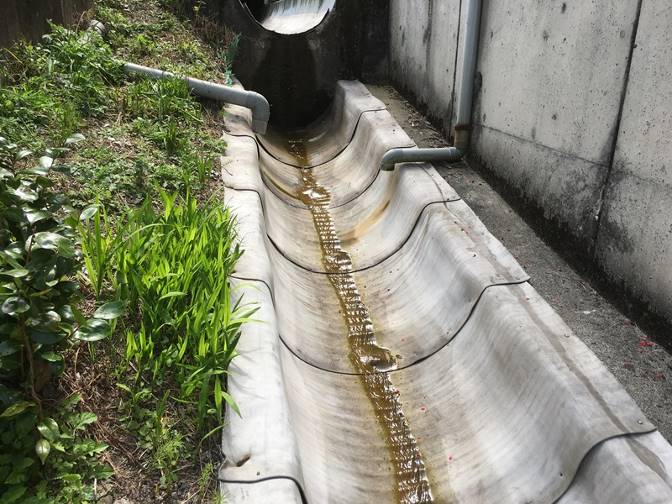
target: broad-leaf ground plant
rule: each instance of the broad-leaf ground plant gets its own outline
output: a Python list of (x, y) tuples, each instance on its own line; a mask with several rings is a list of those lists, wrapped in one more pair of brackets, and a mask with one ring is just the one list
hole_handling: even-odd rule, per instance
[[(81, 298), (77, 275), (81, 268), (81, 253), (77, 250), (76, 229), (72, 224), (74, 211), (62, 194), (51, 190), (50, 172), (55, 166), (56, 158), (68, 148), (48, 150), (37, 160), (30, 152), (0, 136), (0, 502), (75, 502), (86, 499), (92, 480), (108, 477), (111, 472), (95, 459), (107, 446), (86, 438), (86, 426), (96, 420), (95, 413), (74, 411), (78, 397), (60, 398), (53, 394), (52, 380), (64, 372), (64, 356), (72, 346), (81, 341), (93, 342), (109, 337), (113, 322), (122, 312), (117, 305), (103, 305), (88, 318), (77, 308)], [(66, 140), (67, 147), (83, 138), (77, 135)]]

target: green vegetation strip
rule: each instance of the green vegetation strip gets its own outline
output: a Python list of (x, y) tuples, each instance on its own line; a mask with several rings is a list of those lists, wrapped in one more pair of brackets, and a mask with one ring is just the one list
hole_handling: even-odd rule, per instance
[(235, 243), (235, 218), (217, 202), (213, 160), (226, 146), (219, 138), (218, 110), (194, 100), (183, 81), (126, 80), (115, 58), (130, 59), (180, 73), (225, 82), (230, 80), (229, 64), (236, 37), (209, 26), (208, 35), (222, 48), (216, 51), (193, 35), (192, 26), (154, 0), (100, 0), (92, 14), (110, 27), (109, 45), (96, 34), (71, 31), (55, 25), (39, 45), (19, 44), (1, 54), (0, 69), (0, 503), (93, 502), (135, 484), (131, 497), (147, 500), (176, 499), (178, 476), (183, 497), (203, 501), (219, 497), (212, 477), (217, 460), (215, 435), (224, 423), (224, 404), (236, 405), (226, 391), (226, 372), (235, 352), (241, 326), (255, 313), (232, 294), (229, 278), (242, 252)]

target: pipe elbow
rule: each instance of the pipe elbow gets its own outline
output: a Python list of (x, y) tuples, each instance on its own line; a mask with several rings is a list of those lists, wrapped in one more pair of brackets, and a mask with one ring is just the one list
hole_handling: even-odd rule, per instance
[(463, 154), (462, 151), (454, 147), (445, 147), (443, 148), (402, 148), (392, 149), (386, 152), (381, 161), (381, 170), (386, 171), (393, 171), (397, 163), (414, 162), (455, 161), (460, 160)]
[(253, 91), (248, 91), (247, 105), (252, 112), (252, 130), (262, 135), (266, 133), (268, 122), (270, 118), (270, 105), (267, 99), (262, 95)]
[(391, 149), (385, 153), (381, 161), (381, 171), (393, 171), (397, 162), (399, 158), (399, 149)]
[(101, 36), (101, 37), (105, 37), (107, 33), (107, 28), (105, 24), (100, 21), (95, 19), (91, 19), (88, 24), (88, 30), (90, 30), (98, 32)]
[[(256, 133), (265, 134), (270, 116), (270, 104), (264, 96), (256, 92), (240, 90), (219, 84), (185, 76), (184, 79), (192, 92), (203, 97), (244, 106), (252, 111), (252, 128)], [(125, 73), (141, 75), (154, 79), (177, 78), (174, 74), (158, 69), (127, 62), (123, 64)], [(103, 35), (107, 32), (105, 25), (97, 20), (92, 20), (89, 24), (89, 31), (95, 31)]]

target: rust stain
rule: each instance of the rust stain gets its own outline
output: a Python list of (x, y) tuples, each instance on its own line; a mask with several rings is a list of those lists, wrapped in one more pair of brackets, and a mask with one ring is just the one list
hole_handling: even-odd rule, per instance
[(353, 229), (347, 232), (342, 234), (342, 245), (352, 245), (372, 227), (378, 221), (390, 204), (390, 200), (388, 198), (370, 214), (366, 219), (362, 221)]

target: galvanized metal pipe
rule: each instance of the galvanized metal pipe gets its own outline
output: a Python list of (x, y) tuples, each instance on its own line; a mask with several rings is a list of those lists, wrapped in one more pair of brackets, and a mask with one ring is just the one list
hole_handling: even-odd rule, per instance
[(393, 171), (397, 163), (414, 162), (454, 161), (461, 159), (463, 153), (455, 147), (445, 147), (443, 148), (402, 148), (392, 149), (386, 152), (381, 161), (381, 170), (386, 171)]
[(252, 129), (256, 132), (262, 134), (266, 132), (268, 121), (270, 117), (270, 105), (266, 98), (262, 95), (253, 91), (243, 90), (220, 84), (201, 80), (196, 78), (179, 76), (170, 72), (131, 63), (124, 63), (124, 71), (129, 74), (143, 75), (154, 79), (177, 78), (183, 78), (193, 93), (199, 96), (240, 106), (251, 109), (253, 118)]
[(467, 9), (465, 42), (463, 46), (463, 62), (458, 103), (457, 122), (455, 128), (455, 146), (464, 151), (468, 148), (470, 139), (471, 120), (474, 82), (478, 51), (478, 47), (480, 31), (481, 9), (482, 0), (469, 0)]

